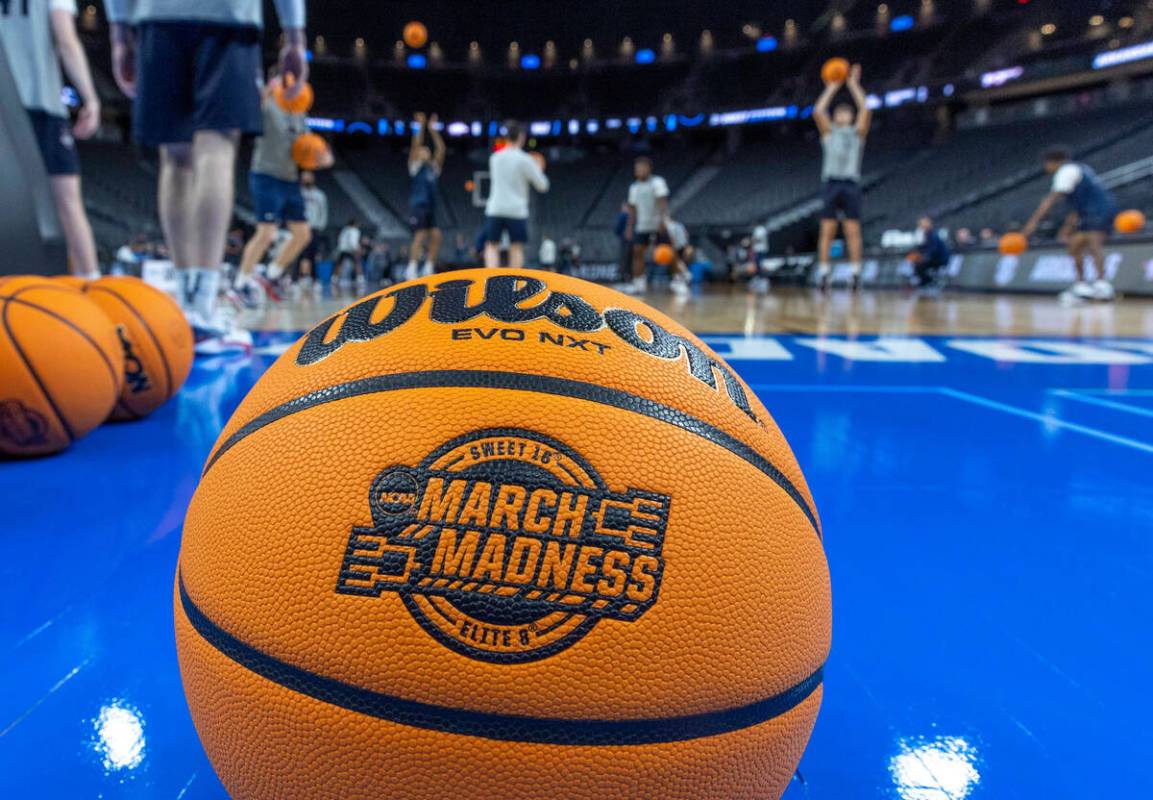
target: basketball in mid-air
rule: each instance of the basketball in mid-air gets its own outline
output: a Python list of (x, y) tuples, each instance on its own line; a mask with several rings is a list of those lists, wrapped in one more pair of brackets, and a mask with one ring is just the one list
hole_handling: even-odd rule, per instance
[(839, 83), (844, 81), (849, 77), (850, 65), (846, 59), (839, 57), (834, 57), (826, 61), (822, 67), (821, 73), (822, 79), (825, 83)]
[(1146, 223), (1146, 217), (1142, 211), (1134, 209), (1123, 211), (1116, 216), (1114, 224), (1117, 232), (1124, 234), (1131, 234), (1140, 232), (1144, 227)]
[(0, 287), (0, 420), (0, 456), (41, 455), (60, 451), (105, 421), (117, 400), (123, 380), (122, 351), (115, 325), (98, 306), (75, 288), (40, 277), (27, 276), (8, 279)]
[(211, 452), (187, 516), (174, 589), (177, 644), (185, 690), (197, 730), (219, 776), (233, 798), (389, 797), (410, 800), (596, 800), (634, 798), (744, 800), (779, 797), (793, 774), (817, 716), (831, 632), (829, 579), (814, 501), (788, 445), (767, 409), (724, 361), (686, 328), (636, 299), (576, 278), (535, 272), (468, 270), (404, 283), (369, 296), (321, 323), (286, 351), (244, 399)]
[(428, 41), (428, 31), (425, 25), (418, 21), (411, 21), (405, 25), (403, 33), (403, 40), (410, 48), (417, 49), (424, 47)]
[(653, 259), (655, 263), (661, 266), (668, 266), (673, 264), (676, 259), (676, 254), (674, 249), (668, 244), (661, 243), (655, 247), (653, 253)]
[(1025, 236), (1017, 232), (1010, 232), (1003, 235), (1000, 239), (998, 245), (999, 252), (1003, 255), (1007, 255), (1016, 256), (1025, 253), (1028, 248), (1028, 241)]

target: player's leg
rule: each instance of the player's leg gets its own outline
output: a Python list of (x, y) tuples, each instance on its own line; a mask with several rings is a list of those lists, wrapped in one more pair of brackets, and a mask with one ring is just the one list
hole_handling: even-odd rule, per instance
[(1115, 296), (1114, 288), (1106, 276), (1105, 267), (1105, 246), (1106, 234), (1104, 230), (1093, 230), (1084, 232), (1085, 242), (1085, 250), (1092, 262), (1095, 270), (1096, 279), (1092, 285), (1092, 294), (1094, 299), (1108, 301), (1113, 300)]
[(251, 237), (245, 245), (238, 273), (238, 280), (244, 280), (250, 277), (255, 267), (265, 255), (275, 239), (278, 228), (277, 222), (268, 222), (262, 221), (257, 224)]
[(181, 303), (187, 312), (191, 311), (196, 285), (197, 274), (193, 271), (194, 261), (190, 246), (191, 236), (188, 230), (192, 216), (190, 211), (194, 197), (194, 173), (192, 167), (191, 142), (160, 145), (159, 154), (158, 195), (158, 214), (169, 253), (178, 272), (181, 286)]
[(862, 234), (859, 219), (846, 218), (842, 223), (846, 241), (846, 248), (848, 252), (852, 277), (852, 289), (860, 289), (862, 257)]
[(501, 218), (493, 217), (487, 217), (482, 235), (484, 242), (484, 264), (486, 268), (500, 268), (500, 242), (505, 227)]
[(282, 248), (269, 268), (267, 276), (270, 281), (278, 281), (288, 270), (296, 259), (308, 246), (312, 237), (311, 229), (307, 222), (304, 199), (299, 184), (295, 182), (283, 182), (282, 195), (283, 200), (281, 217), (288, 227), (290, 239)]
[(409, 261), (405, 269), (404, 280), (410, 280), (415, 279), (419, 274), (420, 255), (425, 252), (426, 241), (428, 232), (424, 227), (418, 227), (413, 234), (409, 254)]
[(1073, 285), (1067, 290), (1061, 294), (1059, 299), (1063, 302), (1074, 302), (1093, 299), (1093, 289), (1085, 278), (1085, 270), (1084, 261), (1088, 246), (1088, 235), (1082, 231), (1077, 231), (1070, 235), (1067, 248), (1069, 256), (1073, 261), (1076, 279)]
[(819, 227), (818, 256), (817, 283), (821, 289), (828, 289), (831, 281), (831, 265), (830, 260), (831, 246), (838, 227), (838, 220), (834, 217), (830, 218), (826, 217), (820, 220)]
[(509, 235), (509, 267), (517, 269), (523, 269), (525, 265), (525, 248), (528, 238), (528, 227), (527, 220), (509, 219), (506, 224)]
[(426, 276), (435, 273), (442, 241), (442, 230), (435, 226), (428, 229), (428, 239), (426, 255), (423, 271)]
[(53, 175), (50, 179), (51, 191), (66, 243), (71, 274), (92, 279), (99, 276), (99, 268), (95, 241), (91, 226), (84, 207), (79, 175)]

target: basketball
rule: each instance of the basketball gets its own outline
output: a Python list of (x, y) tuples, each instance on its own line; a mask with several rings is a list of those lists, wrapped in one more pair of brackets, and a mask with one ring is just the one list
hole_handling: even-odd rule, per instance
[(274, 100), (281, 109), (290, 114), (306, 114), (311, 108), (314, 101), (314, 94), (311, 84), (307, 82), (303, 83), (295, 97), (289, 98), (286, 93), (286, 86), (291, 87), (293, 83), (292, 76), (285, 76), (286, 85), (277, 85), (273, 91)]
[(999, 251), (1002, 255), (1010, 255), (1014, 256), (1023, 254), (1028, 249), (1028, 242), (1025, 236), (1017, 232), (1012, 232), (1004, 234), (1000, 239), (998, 247)]
[(89, 282), (88, 279), (69, 274), (53, 275), (51, 280), (60, 284), (65, 285), (78, 290), (83, 291), (86, 286)]
[(822, 67), (821, 74), (822, 80), (826, 83), (839, 83), (844, 81), (849, 77), (850, 65), (846, 59), (839, 57), (835, 57), (826, 61)]
[(7, 456), (41, 455), (60, 451), (106, 420), (120, 391), (122, 380), (122, 352), (114, 325), (96, 304), (74, 289), (40, 277), (19, 277), (2, 282), (0, 290), (0, 454)]
[(428, 31), (425, 25), (418, 21), (411, 21), (404, 26), (403, 37), (404, 41), (410, 48), (417, 49), (424, 47), (428, 40)]
[(473, 180), (470, 179), (465, 181), (464, 186), (465, 192), (471, 193), (475, 191), (476, 185)]
[(297, 137), (292, 146), (292, 157), (294, 161), (301, 169), (314, 170), (322, 168), (322, 161), (329, 150), (327, 142), (320, 135), (310, 132), (306, 132)]
[(87, 284), (83, 290), (118, 327), (122, 348), (125, 381), (111, 419), (138, 419), (154, 411), (179, 391), (191, 370), (194, 344), (192, 331), (181, 309), (169, 295), (138, 278), (108, 276)]
[(1144, 213), (1139, 210), (1133, 209), (1123, 211), (1116, 216), (1114, 224), (1117, 232), (1123, 234), (1131, 234), (1140, 232), (1145, 227), (1146, 219)]
[(289, 348), (243, 400), (211, 452), (186, 519), (174, 592), (177, 644), (186, 695), (201, 741), (233, 798), (375, 796), (421, 800), (665, 798), (732, 800), (778, 797), (792, 776), (818, 713), (831, 632), (830, 588), (817, 511), (791, 450), (766, 408), (723, 360), (680, 324), (632, 297), (574, 278), (540, 272), (468, 270), (413, 281), (370, 295), (324, 321)]
[(673, 264), (676, 259), (676, 254), (673, 248), (667, 244), (658, 244), (653, 252), (653, 259), (656, 264), (663, 266), (668, 266)]

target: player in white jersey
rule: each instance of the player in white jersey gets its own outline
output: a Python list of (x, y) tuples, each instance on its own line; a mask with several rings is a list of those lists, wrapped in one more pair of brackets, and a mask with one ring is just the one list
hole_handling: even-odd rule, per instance
[[(52, 195), (66, 243), (71, 273), (86, 278), (99, 277), (95, 240), (83, 203), (75, 138), (85, 139), (93, 135), (100, 126), (101, 105), (92, 80), (88, 62), (75, 30), (76, 0), (14, 0), (0, 4), (0, 37), (23, 104), (28, 113), (50, 181)], [(76, 122), (72, 126), (62, 98), (61, 62), (79, 97), (81, 104)]]
[[(822, 177), (822, 190), (824, 205), (821, 215), (819, 238), (818, 281), (823, 290), (829, 288), (831, 279), (830, 248), (840, 222), (844, 232), (849, 257), (853, 289), (859, 289), (862, 262), (861, 205), (861, 165), (865, 142), (871, 125), (871, 112), (867, 105), (867, 97), (860, 83), (861, 69), (858, 63), (851, 67), (847, 82), (829, 82), (814, 107), (813, 118), (820, 134), (823, 152)], [(848, 89), (857, 109), (847, 103), (838, 104), (829, 118), (829, 104), (843, 85)]]
[(665, 234), (665, 228), (669, 218), (669, 188), (664, 178), (653, 174), (652, 160), (646, 156), (639, 156), (634, 163), (634, 183), (630, 186), (628, 194), (628, 220), (624, 237), (632, 242), (632, 284), (626, 289), (631, 293), (642, 293), (647, 289), (646, 271), (646, 255), (650, 247), (656, 246)]
[(549, 181), (542, 168), (543, 161), (523, 151), (526, 135), (523, 127), (516, 122), (510, 121), (505, 124), (507, 145), (490, 156), (489, 167), (491, 186), (486, 208), (484, 259), (486, 267), (500, 267), (500, 247), (503, 236), (508, 238), (509, 267), (524, 268), (524, 246), (528, 238), (528, 226), (530, 188), (542, 193), (549, 191)]
[[(207, 349), (250, 344), (252, 338), (218, 314), (217, 299), (227, 233), (233, 210), (235, 163), (240, 135), (262, 133), (261, 107), (263, 10), (260, 0), (105, 0), (111, 27), (113, 73), (123, 92), (134, 99), (133, 132), (137, 141), (160, 148), (159, 213), (168, 247), (181, 278), (181, 303)], [(279, 59), (280, 75), (293, 77), (284, 95), (295, 98), (307, 77), (304, 0), (275, 0), (284, 40)]]

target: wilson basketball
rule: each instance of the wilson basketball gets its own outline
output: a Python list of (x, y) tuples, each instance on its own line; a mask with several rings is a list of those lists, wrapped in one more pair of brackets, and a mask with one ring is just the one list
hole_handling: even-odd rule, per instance
[(289, 74), (280, 85), (276, 85), (273, 91), (273, 99), (281, 109), (290, 114), (305, 114), (310, 110), (314, 102), (314, 92), (310, 83), (303, 83), (298, 93), (293, 97), (287, 97), (286, 86), (291, 87), (295, 80)]
[(850, 64), (846, 59), (839, 57), (835, 57), (826, 61), (822, 67), (821, 74), (822, 80), (826, 83), (839, 83), (844, 81), (849, 77)]
[(1017, 232), (1011, 232), (1005, 234), (1000, 238), (998, 246), (999, 252), (1003, 255), (1021, 255), (1028, 249), (1028, 242), (1025, 236)]
[(75, 289), (40, 277), (15, 277), (0, 284), (0, 454), (8, 456), (42, 455), (59, 451), (91, 431), (107, 418), (119, 394), (122, 380), (122, 353), (114, 325), (97, 305)]
[(379, 796), (402, 800), (672, 798), (743, 800), (778, 797), (791, 778), (817, 716), (831, 628), (830, 589), (817, 512), (801, 471), (769, 412), (739, 377), (689, 330), (636, 299), (590, 283), (548, 273), (471, 270), (404, 283), (365, 298), (314, 328), (279, 359), (244, 400), (214, 446), (187, 516), (175, 585), (175, 626), (185, 692), (202, 742), (226, 788), (235, 799)]
[(191, 369), (194, 353), (194, 339), (191, 328), (179, 306), (169, 295), (138, 278), (125, 277), (105, 277), (86, 285), (83, 290), (107, 315), (117, 326), (121, 342), (124, 381), (120, 396), (112, 414), (112, 420), (137, 419), (147, 415), (166, 402), (182, 387)]
[(83, 291), (90, 280), (82, 277), (69, 274), (53, 275), (50, 280), (77, 290)]
[(293, 143), (291, 152), (293, 160), (301, 169), (314, 170), (321, 168), (322, 160), (329, 150), (327, 142), (320, 136), (311, 132), (306, 132), (297, 137)]
[(405, 25), (403, 32), (403, 40), (410, 48), (417, 49), (424, 47), (428, 40), (428, 31), (425, 25), (418, 21), (411, 21)]
[(659, 244), (654, 248), (653, 255), (653, 259), (656, 264), (663, 266), (668, 266), (674, 263), (676, 259), (676, 253), (670, 245), (666, 244)]
[(1114, 222), (1116, 231), (1123, 234), (1131, 234), (1140, 232), (1144, 227), (1146, 223), (1146, 217), (1142, 211), (1134, 209), (1123, 211), (1117, 215)]

